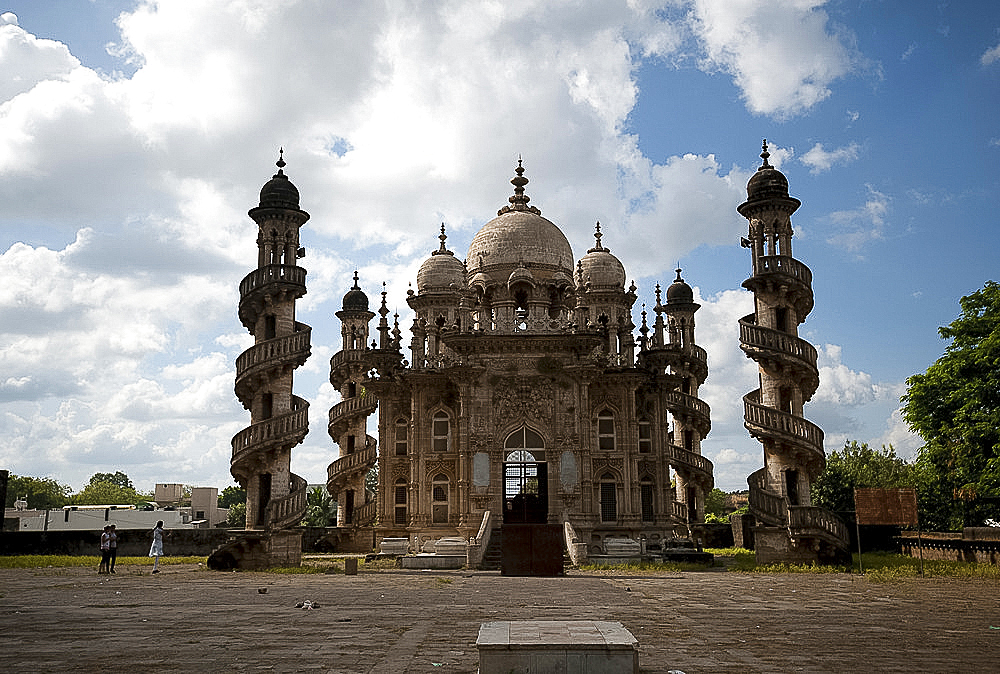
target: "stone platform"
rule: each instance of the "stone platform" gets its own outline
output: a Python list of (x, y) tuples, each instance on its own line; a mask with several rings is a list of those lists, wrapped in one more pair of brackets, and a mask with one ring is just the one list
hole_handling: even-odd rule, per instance
[(477, 644), (480, 661), (479, 674), (638, 674), (638, 647), (636, 639), (620, 622), (593, 621), (528, 620), (489, 622), (481, 624)]

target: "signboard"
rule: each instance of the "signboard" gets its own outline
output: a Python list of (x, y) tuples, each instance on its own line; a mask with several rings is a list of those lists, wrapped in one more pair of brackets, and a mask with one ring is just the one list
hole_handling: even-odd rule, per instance
[(854, 491), (855, 507), (858, 525), (918, 525), (917, 501), (915, 488), (859, 488)]

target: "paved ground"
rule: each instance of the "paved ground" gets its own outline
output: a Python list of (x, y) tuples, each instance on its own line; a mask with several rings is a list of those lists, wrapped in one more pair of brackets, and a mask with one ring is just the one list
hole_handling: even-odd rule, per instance
[[(850, 575), (788, 575), (691, 572), (650, 576), (599, 576), (577, 572), (561, 578), (503, 578), (495, 572), (363, 572), (356, 576), (210, 572), (193, 565), (163, 566), (160, 575), (149, 576), (150, 567), (120, 565), (117, 576), (99, 576), (86, 569), (0, 570), (0, 672), (475, 672), (479, 663), (475, 642), (482, 621), (536, 619), (594, 619), (621, 621), (639, 641), (641, 672), (919, 672), (997, 672), (1000, 654), (1000, 585), (991, 582), (919, 578), (888, 586)], [(295, 607), (306, 599), (320, 605), (312, 611)]]

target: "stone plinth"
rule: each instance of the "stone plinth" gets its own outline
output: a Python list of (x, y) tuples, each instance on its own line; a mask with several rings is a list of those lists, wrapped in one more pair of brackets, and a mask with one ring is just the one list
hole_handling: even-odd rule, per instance
[(606, 538), (604, 544), (605, 554), (616, 557), (639, 557), (642, 553), (640, 542), (629, 538)]
[(402, 568), (411, 569), (460, 569), (466, 566), (466, 555), (418, 554), (401, 557), (400, 561)]
[(477, 644), (480, 662), (479, 674), (519, 673), (544, 674), (597, 674), (638, 673), (638, 644), (632, 634), (619, 622), (591, 621), (503, 621), (481, 623)]
[(406, 538), (382, 538), (380, 545), (380, 553), (387, 555), (406, 555), (409, 551), (409, 540)]
[(434, 547), (435, 554), (442, 555), (458, 555), (465, 556), (467, 551), (467, 543), (465, 539), (456, 537), (446, 537), (438, 539)]

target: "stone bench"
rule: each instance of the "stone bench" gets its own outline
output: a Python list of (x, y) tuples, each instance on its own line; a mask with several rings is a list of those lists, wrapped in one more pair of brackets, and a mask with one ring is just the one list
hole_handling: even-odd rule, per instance
[(639, 541), (627, 538), (607, 538), (604, 542), (605, 555), (619, 557), (636, 557), (641, 555), (641, 545)]
[(619, 622), (591, 621), (503, 621), (481, 623), (477, 644), (480, 662), (479, 674), (521, 673), (542, 674), (597, 674), (638, 673), (638, 644), (632, 634)]
[(406, 555), (409, 550), (409, 540), (406, 538), (382, 538), (380, 545), (380, 553), (388, 555)]

